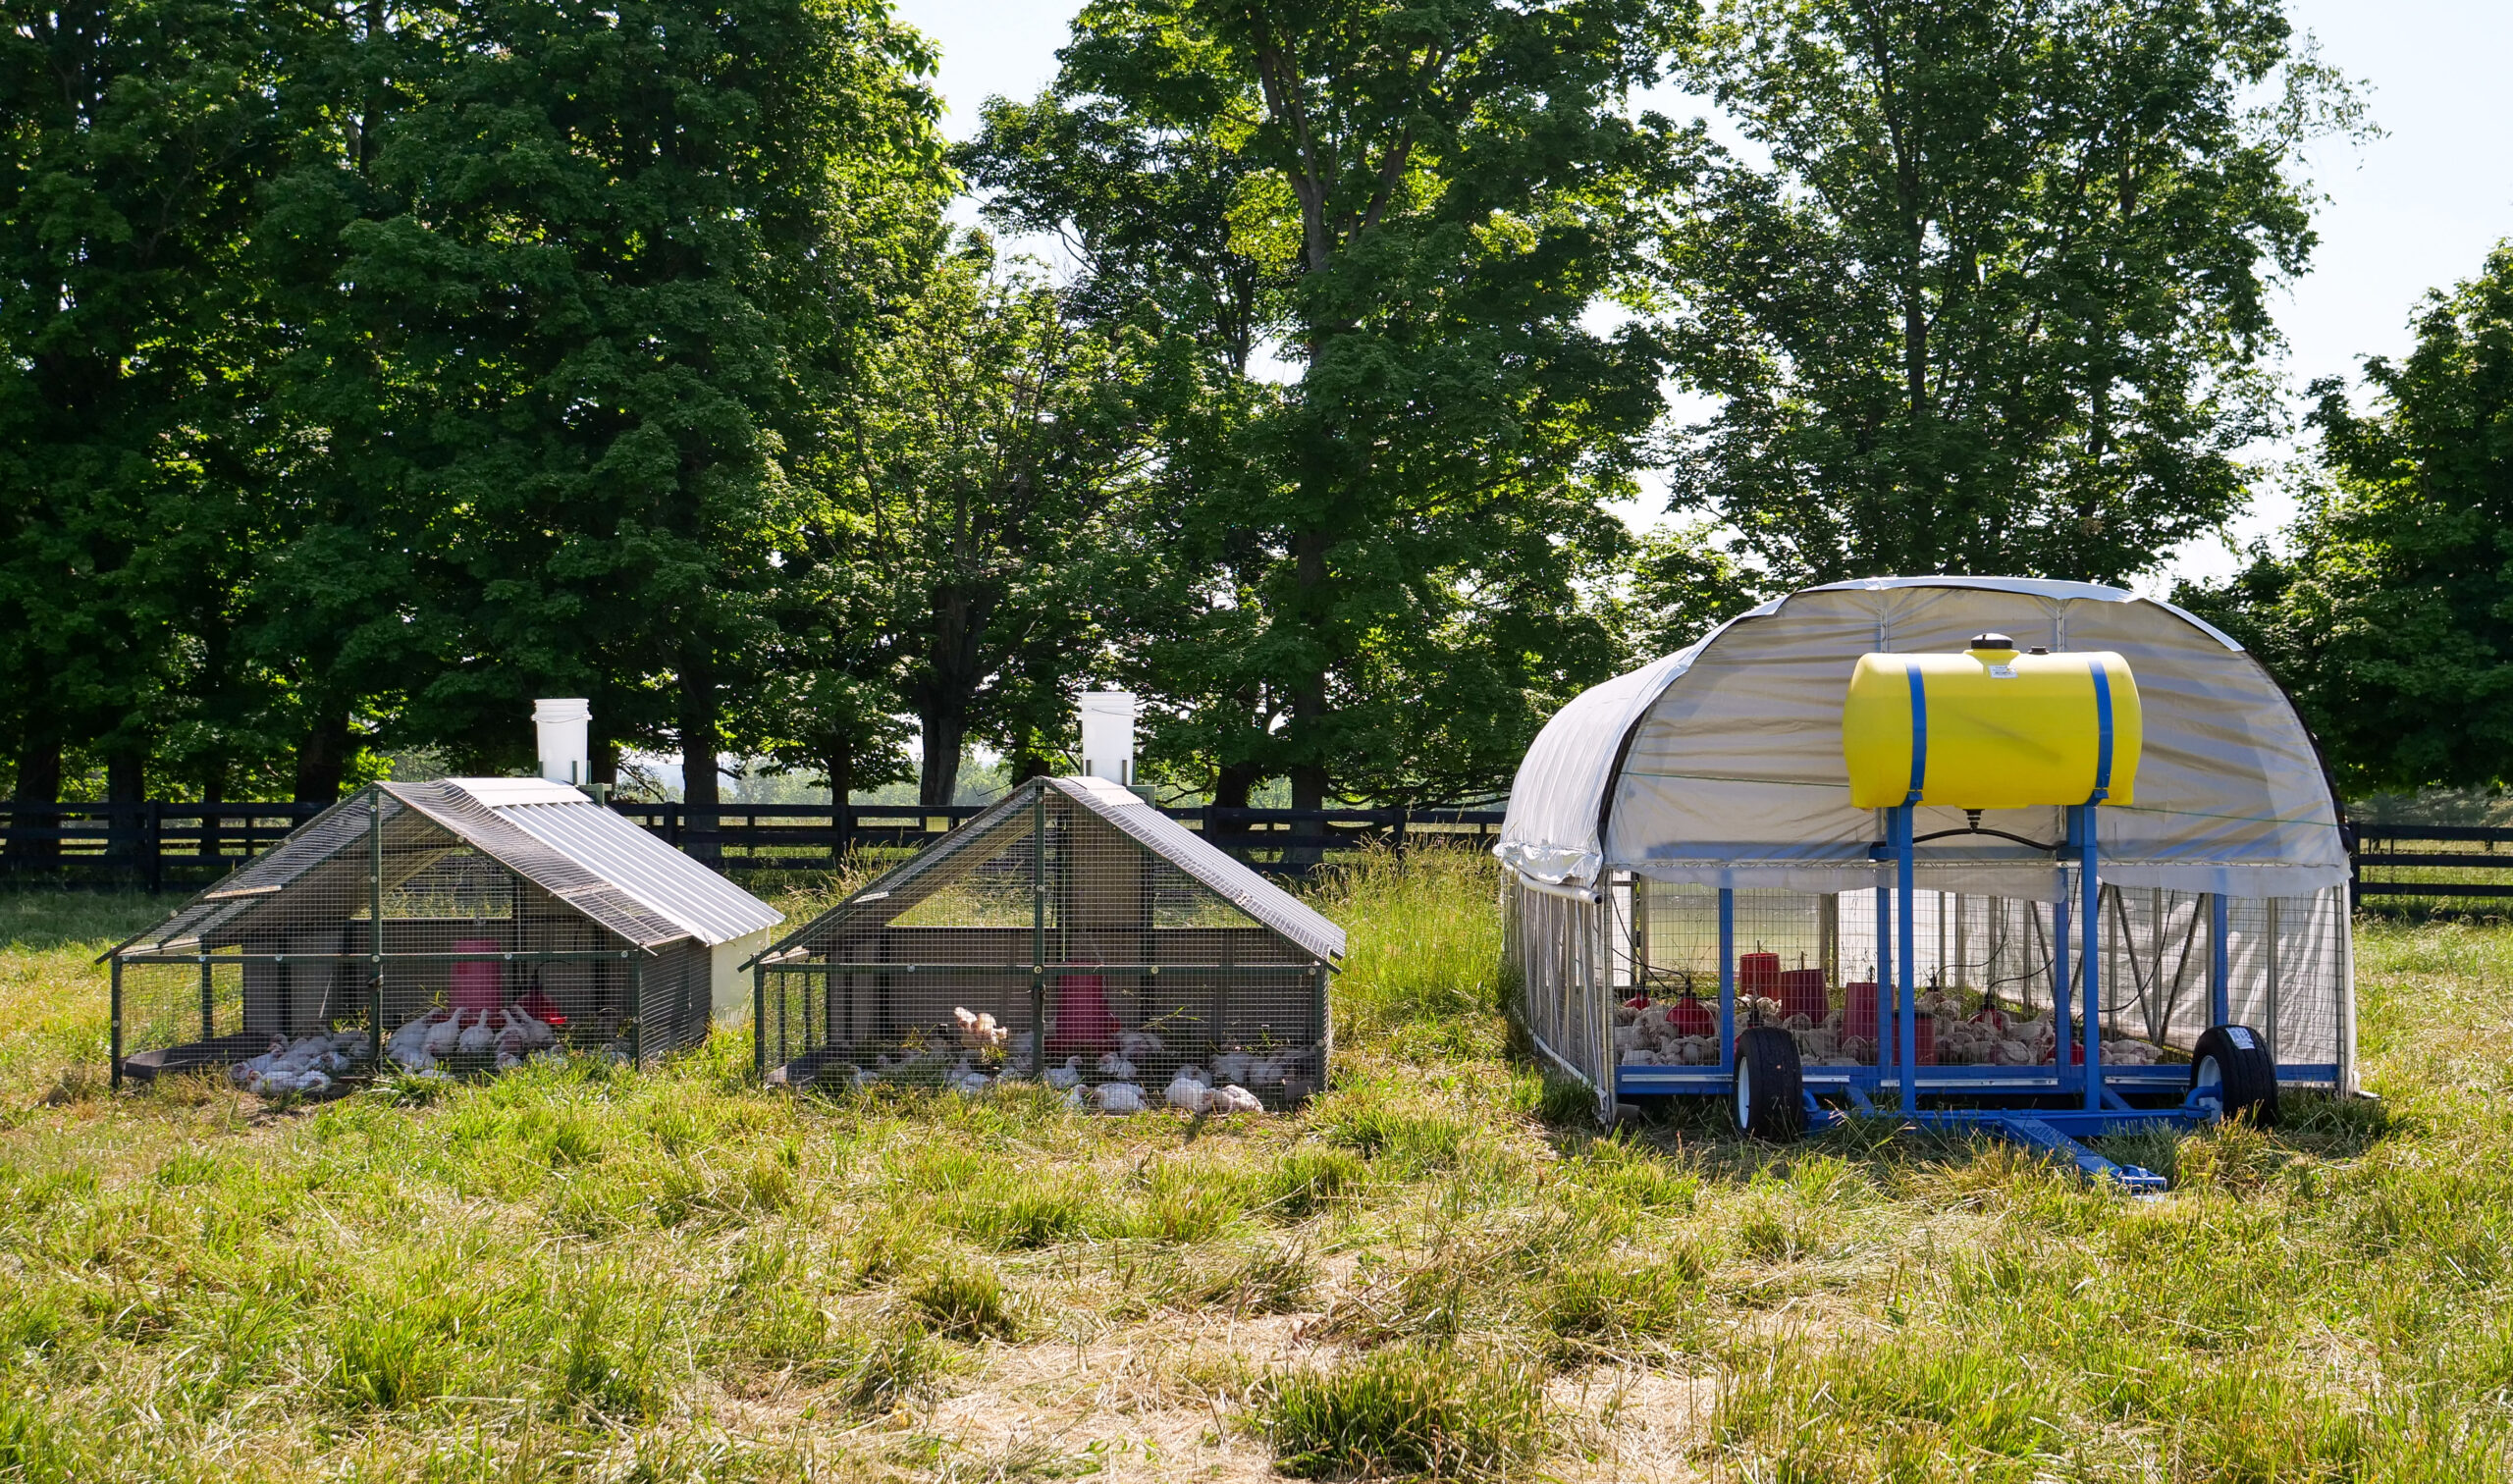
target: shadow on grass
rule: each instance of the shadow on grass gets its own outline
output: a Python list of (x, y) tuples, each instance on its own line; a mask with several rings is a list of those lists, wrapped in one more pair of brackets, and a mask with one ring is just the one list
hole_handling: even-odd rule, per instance
[[(1599, 1140), (1619, 1138), (1686, 1159), (1704, 1178), (1744, 1183), (1760, 1177), (1789, 1181), (1812, 1161), (1839, 1161), (1883, 1184), (1914, 1176), (1960, 1175), (1992, 1156), (2045, 1161), (2063, 1171), (2070, 1167), (2057, 1155), (2008, 1142), (1992, 1128), (1934, 1130), (1909, 1126), (1892, 1112), (1847, 1117), (1799, 1140), (1780, 1144), (1737, 1134), (1726, 1100), (1712, 1095), (1656, 1095), (1626, 1100), (1640, 1109), (1639, 1119), (1614, 1131), (1595, 1120), (1593, 1094), (1555, 1070), (1549, 1074), (1546, 1104), (1540, 1111), (1548, 1141), (1559, 1155), (1575, 1156)], [(2243, 1131), (2250, 1158), (2276, 1165), (2295, 1160), (2343, 1161), (2363, 1156), (2384, 1140), (2412, 1132), (2411, 1122), (2380, 1101), (2294, 1089), (2282, 1098), (2281, 1119), (2273, 1129)], [(2113, 1160), (2174, 1174), (2181, 1143), (2210, 1130), (2162, 1130), (2085, 1141)]]

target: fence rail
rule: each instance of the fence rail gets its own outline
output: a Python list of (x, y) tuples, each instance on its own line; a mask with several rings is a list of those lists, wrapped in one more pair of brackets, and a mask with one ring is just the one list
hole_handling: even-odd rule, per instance
[(2485, 899), (2513, 900), (2513, 827), (2432, 825), (2357, 825), (2351, 857), (2351, 895), (2360, 904), (2370, 898), (2452, 900)]
[[(52, 804), (0, 801), (0, 883), (191, 889), (208, 884), (274, 845), (324, 806), (312, 804), (85, 803)], [(904, 854), (941, 837), (982, 812), (983, 806), (727, 804), (709, 808), (670, 803), (614, 802), (614, 810), (679, 848), (730, 874), (829, 869), (849, 853)], [(1254, 867), (1270, 874), (1302, 874), (1335, 854), (1371, 846), (1402, 850), (1432, 840), (1488, 846), (1505, 817), (1496, 809), (1333, 809), (1312, 811), (1194, 807), (1163, 812)]]
[[(275, 844), (323, 806), (292, 803), (200, 804), (196, 803), (49, 804), (0, 801), (0, 881), (173, 889), (204, 886)], [(729, 804), (705, 808), (669, 803), (615, 802), (612, 808), (650, 831), (731, 874), (828, 869), (850, 852), (901, 853), (923, 847), (982, 812), (983, 806)], [(1287, 810), (1192, 807), (1163, 811), (1219, 847), (1265, 873), (1300, 875), (1335, 854), (1371, 846), (1400, 850), (1434, 840), (1488, 847), (1505, 818), (1500, 810), (1444, 808)], [(2513, 900), (2513, 826), (2356, 826), (2351, 888), (2354, 899)]]

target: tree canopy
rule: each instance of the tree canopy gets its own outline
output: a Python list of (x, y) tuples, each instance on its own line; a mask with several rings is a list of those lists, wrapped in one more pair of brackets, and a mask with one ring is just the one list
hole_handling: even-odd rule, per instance
[(2294, 39), (2279, 0), (1920, 4), (1907, 0), (1726, 0), (1684, 53), (1679, 78), (1716, 100), (1766, 164), (1695, 135), (1687, 187), (1670, 203), (1663, 260), (1679, 375), (1720, 401), (1715, 414), (1675, 439), (1678, 504), (1725, 522), (1742, 551), (1785, 585), (1884, 572), (1974, 571), (2117, 581), (2151, 566), (2177, 543), (2219, 527), (2247, 499), (2240, 448), (2277, 426), (2270, 291), (2305, 268), (2314, 241), (2297, 147), (2316, 133), (2361, 128), (2360, 108), (2333, 73)]
[[(1023, 773), (1064, 766), (1077, 690), (1119, 683), (1146, 696), (1145, 757), (1164, 787), (1233, 805), (1283, 782), (1296, 804), (1447, 802), (1497, 793), (1544, 719), (1578, 690), (1801, 581), (1946, 568), (2122, 579), (2240, 506), (2244, 444), (2280, 421), (2270, 294), (2310, 261), (2312, 197), (2297, 147), (2363, 117), (2274, 0), (1091, 0), (1038, 97), (987, 101), (974, 138), (945, 148), (927, 43), (878, 0), (90, 1), (68, 10), (0, 0), (0, 660), (14, 795), (321, 799), (408, 756), (466, 770), (527, 766), (530, 698), (588, 696), (602, 780), (628, 755), (678, 754), (689, 802), (711, 803), (726, 754), (852, 792), (913, 777), (939, 804), (980, 747)], [(2466, 450), (2489, 313), (2469, 288), (2360, 415), (2332, 392), (2316, 414), (2330, 473), (2300, 564), (2266, 562), (2215, 602), (2308, 667), (2305, 689), (2370, 778), (2496, 776), (2494, 733), (2416, 720), (2452, 684), (2493, 696), (2492, 512)], [(2413, 663), (2346, 646), (2382, 624), (2429, 636)], [(1650, 110), (1671, 84), (1720, 115), (1686, 126)], [(1688, 425), (1668, 411), (1676, 389), (1710, 402)], [(1663, 470), (1674, 509), (1634, 511)]]
[(2360, 410), (2337, 380), (2317, 383), (2313, 424), (2319, 435), (2302, 513), (2280, 554), (2263, 548), (2231, 582), (2181, 596), (2256, 648), (2286, 681), (2349, 792), (2513, 782), (2513, 245), (2498, 246), (2476, 279), (2431, 297), (2415, 321), (2416, 346), (2403, 360), (2370, 357), (2364, 371), (2372, 405)]

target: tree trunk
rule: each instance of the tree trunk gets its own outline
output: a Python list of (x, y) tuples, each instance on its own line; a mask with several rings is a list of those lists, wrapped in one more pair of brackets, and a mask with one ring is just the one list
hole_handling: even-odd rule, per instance
[[(1312, 529), (1295, 535), (1294, 552), (1303, 626), (1308, 630), (1314, 658), (1297, 680), (1292, 699), (1292, 715), (1299, 760), (1288, 769), (1294, 810), (1319, 810), (1325, 807), (1328, 779), (1323, 731), (1329, 716), (1326, 656), (1330, 653), (1327, 610), (1326, 534)], [(1323, 822), (1297, 822), (1291, 829), (1295, 843), (1286, 851), (1285, 864), (1304, 867), (1315, 866), (1322, 857)]]
[(109, 805), (109, 851), (122, 867), (138, 875), (146, 871), (143, 855), (149, 847), (143, 823), (146, 792), (145, 752), (123, 749), (107, 755), (107, 801)]
[[(30, 737), (22, 743), (16, 762), (16, 780), (12, 798), (20, 803), (50, 804), (59, 802), (62, 772), (62, 748), (57, 739)], [(49, 813), (17, 817), (7, 850), (11, 856), (33, 865), (48, 866), (58, 861), (57, 818)]]
[(983, 677), (980, 648), (996, 597), (993, 593), (947, 583), (936, 588), (930, 602), (929, 674), (913, 689), (923, 732), (923, 752), (919, 785), (920, 804), (933, 808), (953, 803), (974, 702)]
[(294, 796), (296, 802), (329, 805), (339, 800), (350, 749), (348, 726), (345, 716), (318, 718), (300, 739), (295, 758)]
[[(680, 670), (680, 735), (682, 759), (684, 830), (698, 830), (711, 835), (719, 826), (718, 807), (721, 801), (718, 767), (719, 710), (712, 656), (693, 643), (685, 650)], [(689, 839), (684, 833), (683, 852), (702, 861), (715, 861), (721, 853), (712, 838)]]
[(851, 828), (852, 824), (851, 800), (853, 770), (851, 750), (841, 744), (832, 750), (825, 765), (831, 794), (831, 825), (834, 836), (830, 855), (831, 869), (842, 869), (852, 849)]
[(922, 757), (919, 789), (919, 804), (929, 807), (946, 806), (953, 802), (967, 730), (965, 714), (934, 705), (926, 709), (920, 718), (923, 726)]
[(230, 765), (223, 759), (213, 761), (203, 783), (202, 794), (203, 811), (197, 844), (197, 854), (205, 858), (216, 858), (223, 853), (221, 834), (222, 818), (213, 811), (224, 802), (224, 785)]
[(1249, 800), (1255, 786), (1262, 777), (1261, 768), (1256, 764), (1243, 763), (1224, 766), (1219, 769), (1213, 791), (1213, 806), (1227, 809), (1244, 809), (1249, 807)]

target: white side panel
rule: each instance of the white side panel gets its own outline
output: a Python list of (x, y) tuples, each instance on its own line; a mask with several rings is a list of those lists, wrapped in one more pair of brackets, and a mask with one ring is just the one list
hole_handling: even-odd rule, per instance
[(753, 980), (740, 966), (769, 947), (773, 928), (759, 928), (744, 936), (710, 946), (710, 994), (713, 1019), (720, 1022), (737, 1019), (754, 1008)]

